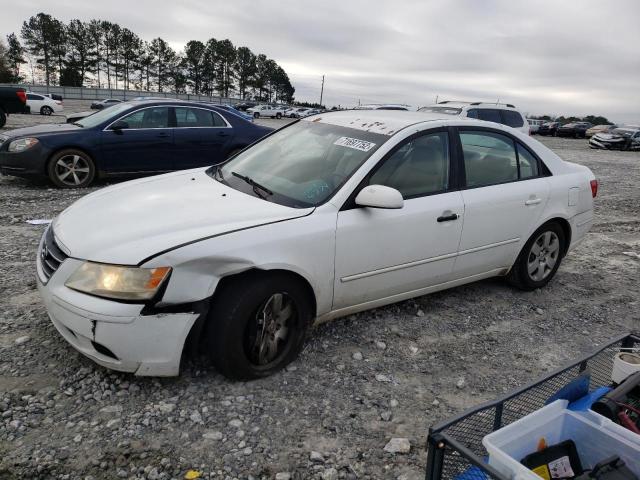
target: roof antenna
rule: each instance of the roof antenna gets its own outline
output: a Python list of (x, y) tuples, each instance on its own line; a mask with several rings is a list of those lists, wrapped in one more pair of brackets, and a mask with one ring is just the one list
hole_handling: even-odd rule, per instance
[(436, 95), (435, 104), (438, 104), (438, 101), (439, 95)]

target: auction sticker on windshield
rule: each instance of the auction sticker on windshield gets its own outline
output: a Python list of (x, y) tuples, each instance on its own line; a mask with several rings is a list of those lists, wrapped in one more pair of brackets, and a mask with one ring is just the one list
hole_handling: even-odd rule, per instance
[(338, 145), (362, 151), (367, 152), (376, 146), (377, 144), (366, 141), (348, 137), (339, 137), (334, 143), (334, 145)]

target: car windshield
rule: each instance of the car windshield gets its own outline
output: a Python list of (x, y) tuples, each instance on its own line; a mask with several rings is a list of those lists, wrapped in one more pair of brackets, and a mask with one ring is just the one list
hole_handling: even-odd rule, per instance
[(389, 138), (388, 136), (345, 127), (315, 122), (300, 121), (278, 131), (236, 156), (219, 168), (215, 166), (208, 170), (209, 175), (237, 190), (284, 205), (296, 208), (306, 208), (319, 205), (332, 196), (355, 171)]
[(110, 119), (119, 115), (123, 112), (131, 108), (131, 104), (124, 102), (112, 106), (107, 109), (101, 110), (96, 113), (76, 121), (75, 123), (86, 128), (92, 128)]
[(461, 113), (462, 109), (460, 108), (440, 106), (433, 106), (429, 107), (423, 107), (418, 109), (419, 112), (435, 113), (439, 113), (451, 115), (457, 115)]

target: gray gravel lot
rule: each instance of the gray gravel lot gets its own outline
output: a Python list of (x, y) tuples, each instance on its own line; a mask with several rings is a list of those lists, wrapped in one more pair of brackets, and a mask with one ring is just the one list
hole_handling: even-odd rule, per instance
[[(10, 177), (0, 177), (0, 393), (0, 478), (151, 479), (183, 478), (189, 468), (203, 472), (203, 478), (345, 478), (422, 479), (426, 462), (425, 442), (428, 425), (508, 391), (593, 348), (599, 342), (640, 326), (639, 258), (627, 252), (640, 253), (640, 153), (591, 151), (584, 140), (542, 138), (543, 142), (565, 159), (588, 165), (600, 180), (595, 226), (584, 243), (566, 258), (553, 282), (545, 289), (529, 293), (514, 290), (499, 279), (484, 281), (355, 315), (316, 328), (301, 355), (286, 371), (259, 381), (233, 384), (204, 363), (189, 363), (179, 378), (151, 379), (110, 372), (90, 362), (66, 344), (51, 325), (36, 292), (34, 266), (37, 243), (44, 227), (25, 224), (28, 219), (51, 218), (90, 190), (62, 191)], [(15, 115), (10, 117), (7, 129), (57, 118)], [(393, 437), (409, 439), (409, 453), (389, 453), (383, 448)], [(86, 104), (65, 100), (66, 111), (86, 109)]]

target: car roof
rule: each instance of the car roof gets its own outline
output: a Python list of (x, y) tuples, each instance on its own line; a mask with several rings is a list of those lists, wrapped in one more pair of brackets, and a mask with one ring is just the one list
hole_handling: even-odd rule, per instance
[(327, 112), (304, 118), (300, 121), (315, 122), (351, 128), (388, 135), (392, 135), (400, 130), (412, 125), (429, 121), (445, 120), (450, 121), (460, 121), (460, 118), (444, 114), (402, 111), (394, 110), (346, 110), (342, 111), (337, 111)]

